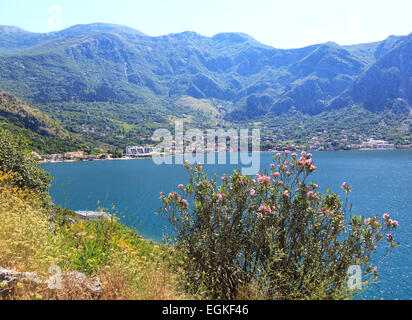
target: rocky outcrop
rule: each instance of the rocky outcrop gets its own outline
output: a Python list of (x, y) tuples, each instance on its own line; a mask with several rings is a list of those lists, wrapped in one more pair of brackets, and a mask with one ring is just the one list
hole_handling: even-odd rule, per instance
[(88, 278), (83, 273), (76, 271), (71, 271), (53, 276), (46, 280), (42, 279), (37, 273), (27, 272), (18, 272), (0, 267), (0, 298), (7, 298), (14, 290), (18, 282), (22, 280), (30, 282), (37, 285), (46, 285), (51, 290), (61, 290), (65, 289), (74, 290), (80, 290), (89, 294), (91, 298), (96, 298), (100, 297), (102, 290), (102, 286), (98, 277)]
[(41, 284), (42, 282), (41, 278), (36, 273), (24, 272), (18, 272), (10, 270), (5, 269), (0, 266), (0, 296), (5, 297), (11, 293), (12, 293), (19, 280), (24, 279), (37, 284)]
[(96, 297), (100, 296), (101, 292), (102, 292), (102, 288), (100, 280), (96, 277), (91, 278), (87, 278), (83, 273), (76, 271), (72, 271), (65, 273), (61, 276), (64, 280), (64, 283), (69, 286), (73, 289), (78, 289), (87, 291), (91, 295), (96, 298)]

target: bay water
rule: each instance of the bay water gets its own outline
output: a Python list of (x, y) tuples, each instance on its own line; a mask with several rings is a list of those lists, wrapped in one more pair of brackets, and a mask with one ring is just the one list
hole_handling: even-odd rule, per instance
[[(396, 240), (401, 242), (401, 246), (395, 249), (388, 258), (378, 265), (379, 271), (379, 281), (357, 297), (357, 299), (412, 299), (412, 294), (412, 150), (375, 150), (369, 151), (313, 152), (313, 157), (318, 169), (310, 178), (320, 186), (322, 193), (329, 188), (345, 197), (340, 187), (342, 182), (346, 182), (353, 187), (349, 201), (353, 203), (353, 213), (369, 217), (378, 214), (389, 213), (392, 219), (399, 221), (399, 228), (394, 233)], [(155, 241), (162, 241), (162, 233), (170, 233), (170, 229), (166, 220), (154, 213), (160, 208), (159, 192), (168, 193), (177, 189), (178, 183), (186, 184), (188, 180), (188, 173), (182, 165), (157, 165), (150, 159), (124, 160), (53, 163), (41, 164), (54, 177), (51, 188), (51, 195), (56, 205), (76, 210), (85, 210), (94, 211), (99, 208), (114, 208), (125, 224), (138, 230), (140, 235)], [(211, 177), (215, 174), (219, 177), (224, 174), (229, 174), (241, 165), (205, 165), (205, 170)], [(262, 170), (268, 169), (273, 160), (273, 153), (260, 153), (260, 166)], [(377, 260), (384, 255), (384, 250), (378, 250), (376, 256)]]

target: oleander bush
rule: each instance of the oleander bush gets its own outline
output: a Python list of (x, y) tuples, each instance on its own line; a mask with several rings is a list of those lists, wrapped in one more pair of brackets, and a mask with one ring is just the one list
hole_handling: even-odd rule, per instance
[(304, 152), (300, 155), (288, 151), (284, 154), (277, 154), (269, 171), (252, 178), (235, 171), (231, 176), (209, 179), (201, 165), (192, 167), (186, 162), (190, 177), (187, 186), (179, 185), (178, 190), (167, 195), (160, 195), (163, 205), (159, 213), (167, 218), (175, 230), (175, 237), (170, 239), (175, 245), (176, 250), (180, 256), (184, 279), (182, 286), (192, 295), (202, 294), (204, 298), (219, 299), (342, 299), (352, 297), (356, 292), (347, 282), (351, 280), (349, 272), (351, 266), (359, 266), (363, 272), (361, 284), (366, 285), (376, 278), (377, 270), (373, 263), (372, 258), (378, 245), (387, 244), (389, 253), (397, 245), (391, 232), (397, 228), (398, 223), (385, 214), (383, 218), (377, 216), (366, 219), (362, 216), (353, 215), (347, 200), (352, 188), (344, 182), (342, 186), (347, 196), (342, 200), (337, 194), (329, 191), (323, 195), (319, 190), (319, 186), (309, 181), (309, 177), (316, 169), (311, 155)]

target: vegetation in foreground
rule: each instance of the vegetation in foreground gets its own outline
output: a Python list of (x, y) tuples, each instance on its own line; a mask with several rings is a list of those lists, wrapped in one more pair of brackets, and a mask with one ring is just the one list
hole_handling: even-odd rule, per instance
[[(189, 184), (178, 186), (179, 191), (162, 196), (163, 206), (159, 213), (167, 217), (176, 230), (176, 238), (171, 240), (181, 258), (185, 289), (192, 294), (201, 294), (205, 297), (215, 299), (343, 299), (352, 298), (361, 283), (354, 285), (347, 271), (360, 267), (362, 271), (362, 283), (365, 287), (377, 277), (377, 268), (372, 258), (378, 245), (386, 242), (389, 252), (398, 245), (390, 232), (398, 227), (398, 222), (391, 220), (389, 214), (367, 218), (352, 214), (346, 198), (343, 202), (338, 195), (329, 191), (325, 194), (319, 193), (319, 186), (307, 179), (316, 169), (311, 155), (304, 152), (299, 155), (286, 150), (283, 155), (278, 153), (269, 171), (251, 178), (235, 171), (231, 176), (224, 175), (218, 183), (217, 178), (211, 179), (205, 174), (202, 166), (190, 167), (189, 163), (185, 164), (190, 173)], [(348, 197), (351, 187), (344, 182), (342, 186)]]
[(47, 280), (55, 279), (57, 270), (62, 274), (76, 270), (89, 277), (99, 277), (101, 284), (101, 292), (96, 296), (84, 288), (74, 288), (62, 278), (63, 286), (60, 290), (50, 289), (49, 284), (38, 284), (24, 280), (18, 283), (6, 298), (11, 299), (179, 299), (184, 296), (178, 294), (174, 287), (175, 277), (169, 268), (169, 260), (173, 256), (167, 248), (149, 242), (139, 237), (137, 233), (124, 226), (116, 220), (103, 219), (98, 221), (88, 221), (76, 219), (69, 210), (46, 208), (40, 195), (29, 190), (20, 188), (14, 182), (14, 175), (10, 173), (0, 172), (0, 266), (6, 269), (21, 272), (35, 272), (41, 278)]
[[(366, 285), (378, 275), (371, 259), (379, 243), (388, 242), (388, 252), (397, 246), (391, 231), (399, 225), (388, 216), (365, 219), (361, 216), (348, 216), (347, 200), (343, 203), (336, 194), (329, 192), (324, 195), (318, 192), (318, 186), (306, 178), (316, 169), (310, 154), (278, 154), (269, 172), (259, 175), (254, 179), (235, 172), (230, 176), (223, 176), (221, 182), (207, 177), (200, 165), (191, 168), (185, 164), (190, 173), (189, 185), (178, 185), (179, 191), (161, 197), (163, 205), (160, 211), (176, 229), (176, 237), (170, 239), (174, 246), (154, 244), (140, 238), (136, 232), (123, 225), (116, 218), (93, 221), (79, 220), (70, 210), (53, 207), (48, 195), (49, 176), (40, 169), (21, 143), (7, 132), (1, 131), (0, 139), (0, 267), (20, 272), (35, 272), (40, 278), (51, 279), (57, 270), (66, 273), (76, 270), (88, 277), (98, 277), (102, 286), (97, 295), (82, 287), (74, 287), (63, 278), (62, 288), (50, 287), (50, 283), (21, 280), (10, 289), (3, 280), (0, 289), (3, 297), (9, 299), (188, 299), (343, 299), (352, 297), (355, 292), (347, 289), (348, 269), (351, 265), (360, 265), (365, 272), (363, 279)], [(348, 196), (351, 188), (343, 183)]]
[(1, 283), (0, 298), (15, 299), (181, 299), (186, 297), (178, 292), (175, 285), (175, 275), (170, 268), (170, 261), (174, 256), (173, 251), (165, 246), (155, 244), (139, 237), (137, 232), (125, 226), (116, 218), (93, 221), (80, 220), (74, 213), (67, 209), (55, 208), (48, 197), (49, 175), (39, 168), (29, 152), (24, 150), (24, 146), (7, 132), (3, 131), (0, 137), (0, 266), (5, 269), (20, 272), (35, 272), (41, 279), (50, 280), (73, 271), (79, 271), (89, 278), (97, 277), (101, 284), (101, 289), (97, 295), (82, 287), (74, 287), (61, 276), (62, 286), (58, 291), (56, 286), (46, 282), (38, 283), (29, 279), (22, 279), (12, 288), (6, 288), (6, 282)]

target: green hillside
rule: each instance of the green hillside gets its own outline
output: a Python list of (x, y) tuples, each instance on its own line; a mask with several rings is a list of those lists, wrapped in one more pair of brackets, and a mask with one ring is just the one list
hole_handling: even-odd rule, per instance
[[(309, 124), (319, 118), (332, 119), (334, 109), (344, 117), (354, 115), (346, 111), (355, 106), (367, 111), (356, 114), (361, 117), (360, 134), (369, 135), (379, 115), (393, 124), (396, 134), (382, 136), (393, 141), (402, 141), (405, 130), (405, 122), (410, 120), (412, 96), (410, 47), (412, 36), (392, 36), (382, 42), (345, 46), (331, 42), (295, 49), (278, 49), (265, 45), (242, 33), (221, 33), (210, 38), (191, 32), (152, 37), (130, 28), (116, 25), (100, 24), (78, 25), (61, 31), (44, 34), (31, 33), (15, 27), (0, 27), (0, 89), (12, 93), (30, 103), (62, 125), (65, 130), (82, 138), (86, 142), (102, 148), (122, 148), (128, 144), (145, 143), (156, 128), (171, 128), (175, 119), (184, 119), (188, 125), (202, 128), (262, 122), (268, 126), (286, 118), (298, 121), (294, 114), (302, 114)], [(303, 134), (297, 129), (290, 139), (300, 138)], [(326, 129), (333, 128), (334, 122), (322, 122)]]
[(42, 153), (53, 153), (70, 151), (85, 145), (77, 138), (68, 132), (60, 125), (42, 112), (26, 104), (19, 99), (12, 95), (4, 92), (0, 92), (0, 127), (15, 133), (21, 134), (31, 142), (31, 146), (33, 150)]

